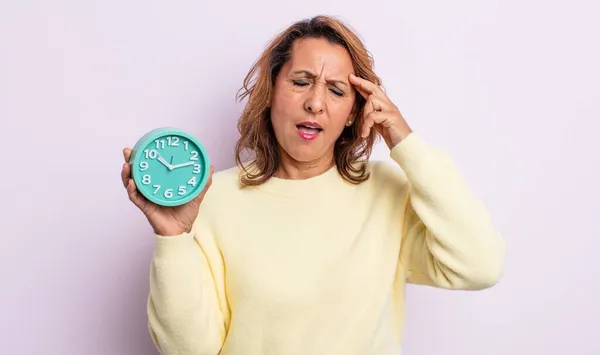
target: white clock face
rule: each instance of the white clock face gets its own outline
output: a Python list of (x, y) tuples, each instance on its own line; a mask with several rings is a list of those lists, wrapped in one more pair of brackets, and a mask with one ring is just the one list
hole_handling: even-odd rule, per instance
[(150, 142), (141, 149), (136, 168), (139, 177), (138, 188), (149, 199), (160, 204), (172, 204), (182, 200), (188, 200), (194, 197), (204, 186), (199, 186), (203, 181), (206, 174), (204, 156), (201, 149), (192, 141), (184, 137), (176, 135), (170, 135), (158, 138)]

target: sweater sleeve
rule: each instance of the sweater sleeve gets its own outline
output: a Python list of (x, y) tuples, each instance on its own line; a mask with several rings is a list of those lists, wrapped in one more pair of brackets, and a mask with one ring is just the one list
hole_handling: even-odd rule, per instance
[(147, 305), (149, 331), (155, 346), (162, 355), (217, 355), (223, 346), (229, 315), (226, 301), (223, 296), (224, 282), (224, 270), (221, 257), (208, 224), (199, 218), (191, 232), (176, 236), (155, 236), (156, 244), (150, 271), (150, 292)]
[(449, 289), (478, 290), (490, 287), (499, 281), (504, 267), (505, 249), (504, 241), (494, 227), (483, 203), (476, 198), (450, 158), (441, 151), (425, 143), (418, 134), (413, 132), (391, 150), (391, 158), (397, 162), (405, 173), (408, 180), (409, 188), (405, 206), (400, 262), (406, 272), (407, 282)]

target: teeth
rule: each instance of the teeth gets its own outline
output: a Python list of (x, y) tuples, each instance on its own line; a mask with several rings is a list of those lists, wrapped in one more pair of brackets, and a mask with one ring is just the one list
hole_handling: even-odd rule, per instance
[(317, 128), (310, 127), (301, 125), (297, 127), (300, 128), (298, 129), (305, 133), (314, 134), (319, 132), (321, 131)]
[(315, 126), (301, 125), (296, 126), (299, 128), (304, 128), (312, 130), (320, 131), (322, 130), (318, 127)]

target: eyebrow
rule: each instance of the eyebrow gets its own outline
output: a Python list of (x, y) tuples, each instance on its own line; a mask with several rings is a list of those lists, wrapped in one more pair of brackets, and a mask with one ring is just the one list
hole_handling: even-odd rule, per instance
[[(303, 74), (312, 79), (316, 78), (316, 74), (308, 70), (296, 70), (291, 73), (296, 74)], [(348, 86), (348, 85), (345, 81), (332, 79), (334, 80), (327, 80), (327, 82), (332, 83), (342, 84), (343, 85)]]

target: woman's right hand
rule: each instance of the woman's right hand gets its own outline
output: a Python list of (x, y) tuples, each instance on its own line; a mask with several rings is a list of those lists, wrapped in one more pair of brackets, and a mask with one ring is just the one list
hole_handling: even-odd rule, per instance
[(121, 174), (122, 182), (127, 191), (130, 201), (143, 212), (156, 234), (163, 236), (176, 236), (186, 232), (190, 232), (198, 214), (199, 206), (212, 182), (212, 177), (214, 168), (211, 164), (209, 178), (205, 187), (201, 193), (193, 200), (183, 205), (171, 207), (161, 206), (151, 202), (142, 195), (137, 189), (135, 183), (131, 177), (131, 167), (128, 162), (132, 151), (131, 147), (123, 149), (123, 155), (125, 162), (123, 165)]

